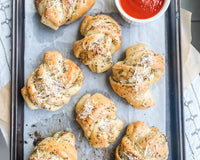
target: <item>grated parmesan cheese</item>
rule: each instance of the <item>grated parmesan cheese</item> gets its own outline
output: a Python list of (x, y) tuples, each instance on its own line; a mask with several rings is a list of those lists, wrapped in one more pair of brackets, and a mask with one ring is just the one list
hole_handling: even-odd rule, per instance
[(40, 154), (37, 148), (37, 159), (40, 160)]
[[(139, 160), (139, 158), (138, 158), (134, 156), (134, 157), (129, 154), (131, 151), (125, 151), (124, 154), (126, 157), (127, 158), (129, 159), (127, 160)], [(128, 152), (129, 152), (129, 153), (128, 154)]]
[(48, 6), (50, 6), (46, 8), (49, 9), (50, 9), (62, 4), (60, 0), (50, 0), (52, 1), (48, 1)]
[[(86, 119), (88, 115), (90, 115), (94, 107), (94, 106), (89, 103), (88, 101), (83, 107), (84, 107), (83, 113), (82, 111), (79, 115), (80, 120), (81, 119)], [(89, 117), (93, 119), (93, 117), (91, 116)]]

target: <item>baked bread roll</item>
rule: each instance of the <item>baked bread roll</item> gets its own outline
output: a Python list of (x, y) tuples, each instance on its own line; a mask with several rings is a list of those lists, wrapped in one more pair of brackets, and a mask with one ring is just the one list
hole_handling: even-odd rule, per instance
[(81, 25), (80, 31), (83, 36), (86, 36), (83, 39), (74, 43), (74, 52), (75, 56), (81, 60), (85, 65), (88, 65), (92, 72), (100, 73), (105, 71), (112, 67), (112, 54), (113, 54), (120, 48), (121, 44), (121, 29), (119, 24), (114, 20), (110, 17), (105, 15), (98, 15), (96, 16), (86, 16), (83, 21)]
[(77, 160), (77, 151), (75, 147), (75, 136), (71, 132), (65, 131), (59, 131), (61, 132), (57, 132), (53, 137), (50, 137), (46, 138), (39, 143), (34, 149), (33, 153), (30, 157), (29, 159), (32, 160), (72, 160)]
[(95, 148), (99, 148), (108, 147), (111, 143), (115, 142), (115, 140), (118, 136), (123, 126), (123, 121), (119, 119), (116, 119), (116, 115), (117, 109), (115, 105), (112, 101), (101, 94), (97, 93), (93, 95), (87, 94), (81, 98), (81, 99), (77, 104), (76, 106), (77, 120), (83, 129), (85, 136), (90, 142), (91, 146)]
[(95, 3), (95, 0), (35, 0), (36, 8), (39, 13), (41, 17), (41, 22), (51, 28), (55, 30), (56, 30), (60, 27), (59, 26), (66, 24), (69, 24), (73, 22), (84, 15)]
[(80, 68), (72, 61), (63, 57), (60, 52), (54, 51), (49, 51), (44, 54), (44, 61), (28, 78), (26, 86), (23, 87), (21, 91), (23, 97), (26, 103), (30, 109), (45, 109), (51, 111), (55, 111), (61, 108), (65, 104), (67, 104), (72, 96), (78, 93), (82, 86), (84, 78), (83, 74)]
[(126, 50), (126, 57), (124, 61), (121, 61), (115, 64), (112, 68), (113, 73), (110, 77), (110, 82), (113, 89), (118, 95), (126, 99), (130, 105), (131, 104), (134, 107), (138, 109), (145, 109), (150, 107), (154, 105), (155, 103), (152, 97), (150, 90), (149, 90), (152, 83), (154, 83), (160, 80), (164, 72), (164, 62), (162, 56), (148, 49), (147, 48), (145, 44), (138, 44), (130, 47)]
[(168, 158), (169, 151), (168, 146), (167, 139), (158, 129), (154, 127), (150, 128), (145, 124), (142, 122), (138, 121), (138, 122), (129, 125), (127, 129), (126, 135), (123, 138), (120, 145), (117, 147), (116, 152), (116, 160), (167, 160)]

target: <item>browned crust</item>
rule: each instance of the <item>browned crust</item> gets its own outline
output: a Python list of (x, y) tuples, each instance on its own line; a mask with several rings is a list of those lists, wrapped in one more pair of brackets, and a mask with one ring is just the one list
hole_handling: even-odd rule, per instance
[(81, 17), (90, 9), (94, 6), (95, 2), (95, 0), (83, 0), (85, 1), (81, 0), (82, 1), (78, 0), (77, 7), (75, 11), (75, 15), (74, 13), (69, 23), (68, 24), (73, 22)]
[(55, 1), (51, 0), (35, 0), (35, 5), (37, 10), (41, 17), (41, 23), (42, 23), (55, 30), (56, 30), (62, 25), (69, 24), (75, 21), (79, 18), (83, 16), (95, 3), (95, 0), (77, 0), (72, 3), (68, 0)]
[[(52, 137), (48, 137), (43, 140), (34, 148), (34, 152), (33, 153), (30, 157), (30, 160), (34, 160), (38, 158), (39, 157), (42, 159), (48, 158), (46, 157), (50, 155), (48, 154), (51, 153), (60, 158), (72, 160), (77, 160), (77, 152), (75, 148), (75, 137), (72, 133), (65, 131), (61, 131), (57, 133)], [(41, 156), (43, 157), (40, 157)]]
[(83, 129), (84, 133), (86, 137), (90, 142), (91, 146), (95, 147), (96, 148), (102, 148), (107, 147), (112, 143), (114, 142), (116, 138), (119, 134), (123, 126), (123, 121), (119, 119), (116, 119), (116, 113), (117, 109), (113, 102), (109, 99), (102, 95), (98, 93), (97, 93), (93, 95), (87, 94), (80, 99), (76, 106), (77, 120)]
[(106, 15), (102, 15), (92, 16), (86, 15), (81, 24), (80, 31), (83, 36), (86, 36), (83, 39), (75, 42), (73, 50), (74, 50), (74, 55), (78, 58), (86, 65), (88, 65), (92, 72), (101, 73), (111, 68), (112, 64), (112, 54), (113, 54), (120, 48), (121, 44), (121, 30), (120, 26), (115, 20), (110, 17)]
[(162, 56), (152, 51), (148, 50), (145, 44), (138, 44), (128, 48), (126, 51), (126, 59), (123, 61), (119, 62), (114, 65), (112, 69), (113, 73), (109, 78), (111, 86), (116, 93), (127, 100), (129, 104), (138, 109), (145, 109), (153, 106), (155, 103), (152, 96), (150, 91), (149, 91), (151, 84), (156, 82), (160, 80), (164, 72), (164, 62)]
[(123, 160), (119, 157), (128, 158), (127, 156), (129, 156), (133, 158), (137, 158), (139, 160), (150, 160), (152, 159), (157, 160), (155, 159), (162, 160), (167, 160), (169, 152), (168, 146), (167, 139), (156, 127), (149, 128), (146, 124), (140, 121), (128, 125), (126, 134), (123, 138), (120, 144), (116, 149), (116, 160)]
[(83, 74), (80, 68), (72, 61), (62, 57), (61, 53), (54, 51), (49, 51), (44, 53), (44, 61), (28, 78), (26, 86), (23, 87), (21, 91), (23, 97), (26, 103), (30, 109), (44, 109), (52, 111), (55, 111), (61, 108), (64, 104), (68, 103), (71, 97), (79, 92), (82, 86), (84, 78)]

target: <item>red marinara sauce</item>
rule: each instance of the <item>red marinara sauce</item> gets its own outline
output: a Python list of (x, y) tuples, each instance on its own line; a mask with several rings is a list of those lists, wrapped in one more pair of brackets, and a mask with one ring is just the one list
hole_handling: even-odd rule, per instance
[(120, 0), (120, 3), (123, 10), (130, 16), (134, 18), (141, 19), (147, 19), (152, 17), (156, 15), (162, 8), (164, 4), (165, 0)]

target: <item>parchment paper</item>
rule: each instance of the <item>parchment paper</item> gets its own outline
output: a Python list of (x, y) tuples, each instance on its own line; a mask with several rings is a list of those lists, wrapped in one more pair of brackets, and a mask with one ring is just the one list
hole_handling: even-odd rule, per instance
[[(61, 27), (56, 32), (40, 23), (40, 17), (37, 13), (32, 0), (25, 2), (25, 55), (24, 59), (25, 63), (25, 82), (30, 74), (37, 68), (42, 61), (44, 52), (50, 50), (56, 50), (62, 53), (63, 56), (74, 61), (75, 63), (79, 65), (83, 72), (85, 77), (83, 87), (79, 93), (71, 98), (70, 103), (66, 104), (63, 108), (55, 112), (51, 112), (43, 110), (30, 110), (25, 104), (24, 123), (24, 159), (28, 159), (34, 148), (33, 142), (39, 139), (51, 136), (56, 132), (62, 130), (68, 130), (74, 133), (76, 137), (76, 147), (78, 151), (78, 160), (109, 160), (114, 159), (114, 152), (116, 147), (120, 142), (125, 133), (126, 128), (128, 124), (139, 120), (144, 122), (150, 126), (156, 126), (161, 132), (166, 133), (166, 95), (165, 74), (158, 83), (152, 85), (151, 89), (156, 105), (150, 109), (144, 110), (137, 110), (132, 107), (122, 98), (117, 95), (112, 89), (109, 83), (109, 75), (111, 75), (111, 69), (104, 73), (98, 74), (93, 73), (77, 59), (73, 56), (73, 43), (77, 40), (82, 39), (79, 29), (82, 18), (70, 25)], [(97, 92), (101, 93), (110, 98), (117, 105), (117, 117), (124, 121), (124, 127), (120, 135), (115, 142), (106, 149), (95, 149), (91, 147), (84, 136), (81, 128), (75, 119), (75, 105), (81, 97), (87, 93), (93, 94)], [(115, 19), (121, 26), (122, 30), (122, 43), (121, 47), (113, 56), (114, 65), (117, 61), (125, 59), (125, 49), (131, 45), (142, 42), (147, 44), (149, 48), (162, 55), (164, 59), (167, 54), (165, 48), (165, 17), (163, 16), (156, 21), (145, 25), (138, 26), (130, 25), (123, 20), (118, 13), (113, 0), (96, 0), (96, 4), (87, 14), (95, 15), (104, 13), (109, 15)]]

